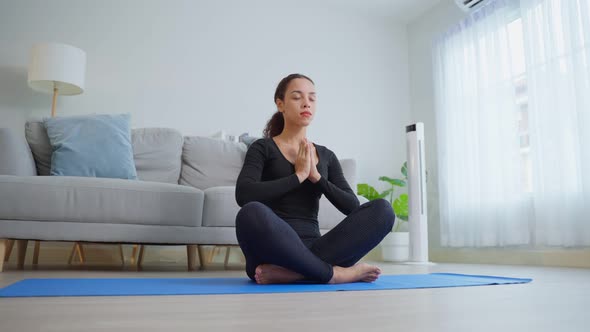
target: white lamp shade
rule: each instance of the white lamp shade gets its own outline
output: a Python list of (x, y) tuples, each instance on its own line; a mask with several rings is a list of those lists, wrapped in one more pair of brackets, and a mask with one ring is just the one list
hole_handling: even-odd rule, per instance
[(34, 90), (46, 93), (53, 93), (54, 87), (58, 87), (60, 95), (72, 95), (81, 94), (84, 90), (86, 59), (86, 54), (83, 50), (69, 45), (57, 43), (40, 43), (34, 45), (31, 52), (31, 60), (28, 73), (28, 84)]

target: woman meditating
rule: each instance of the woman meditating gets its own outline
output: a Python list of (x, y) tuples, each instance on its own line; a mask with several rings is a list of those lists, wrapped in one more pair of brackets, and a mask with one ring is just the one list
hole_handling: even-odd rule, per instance
[[(246, 272), (250, 279), (260, 284), (289, 283), (301, 280), (323, 283), (374, 282), (381, 273), (379, 267), (357, 262), (379, 243), (393, 227), (395, 216), (390, 203), (382, 199), (371, 201), (359, 206), (359, 201), (345, 179), (337, 156), (326, 147), (309, 142), (306, 137), (306, 130), (313, 120), (316, 110), (316, 93), (313, 81), (304, 75), (293, 74), (282, 79), (276, 89), (274, 100), (278, 110), (268, 122), (264, 132), (265, 137), (254, 142), (248, 150), (236, 187), (236, 200), (241, 208), (236, 218), (236, 232), (238, 241), (246, 259)], [(325, 235), (320, 234), (318, 220), (319, 200), (322, 194), (347, 217)]]

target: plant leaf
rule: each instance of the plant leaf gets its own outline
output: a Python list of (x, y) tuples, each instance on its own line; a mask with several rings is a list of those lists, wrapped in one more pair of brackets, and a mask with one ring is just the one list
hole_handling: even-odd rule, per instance
[(392, 185), (392, 186), (405, 187), (406, 184), (404, 180), (398, 179), (394, 179), (384, 176), (379, 177), (379, 180), (386, 182)]
[(381, 198), (380, 195), (375, 188), (367, 184), (361, 183), (363, 184), (357, 184), (357, 194), (366, 198), (370, 201), (380, 198)]
[(406, 181), (399, 179), (394, 179), (395, 185), (399, 186), (400, 187), (405, 187), (406, 185)]
[(404, 162), (403, 167), (402, 165), (401, 171), (405, 178), (407, 179), (407, 162)]
[(393, 202), (392, 206), (397, 217), (403, 220), (407, 221), (408, 219), (408, 195), (406, 194), (402, 194)]
[(389, 199), (387, 199), (387, 196), (391, 194), (392, 191), (393, 193), (393, 188), (389, 188), (391, 189), (388, 189), (382, 192), (379, 196), (379, 198), (386, 198), (389, 202)]

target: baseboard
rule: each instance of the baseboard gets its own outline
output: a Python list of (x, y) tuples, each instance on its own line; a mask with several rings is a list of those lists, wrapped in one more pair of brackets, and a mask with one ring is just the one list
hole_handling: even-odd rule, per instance
[(430, 250), (430, 260), (434, 262), (457, 263), (484, 264), (527, 265), (565, 267), (586, 268), (590, 268), (590, 249), (518, 249), (488, 248), (439, 248)]
[[(429, 261), (446, 263), (524, 265), (590, 268), (590, 249), (546, 249), (540, 250), (524, 249), (518, 250), (514, 249), (458, 248), (439, 248), (430, 250)], [(187, 261), (186, 252), (186, 246), (147, 246), (144, 258), (144, 265), (170, 264), (179, 265), (185, 265)], [(87, 262), (93, 265), (121, 265), (118, 245), (110, 244), (84, 244)], [(66, 265), (68, 260), (73, 244), (68, 242), (41, 242), (39, 264), (46, 265)], [(242, 264), (243, 255), (238, 248), (232, 248), (228, 262), (232, 265), (238, 265)], [(377, 246), (366, 255), (363, 260), (376, 262), (382, 261), (381, 247)], [(25, 265), (31, 266), (34, 247), (34, 241), (29, 241), (26, 258)], [(130, 265), (131, 253), (133, 249), (133, 245), (123, 245), (125, 265)], [(213, 262), (223, 263), (225, 256), (225, 249), (221, 247), (213, 258)], [(15, 247), (8, 263), (16, 264), (16, 247)], [(203, 246), (204, 254), (208, 256), (215, 246)]]

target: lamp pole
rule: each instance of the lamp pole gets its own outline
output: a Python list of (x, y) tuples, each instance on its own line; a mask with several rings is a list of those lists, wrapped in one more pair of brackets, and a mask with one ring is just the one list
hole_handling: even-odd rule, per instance
[[(55, 86), (54, 85), (53, 93), (53, 97), (51, 113), (51, 117), (55, 117), (55, 112), (57, 99), (58, 93), (58, 88)], [(55, 83), (53, 84), (55, 85)]]

